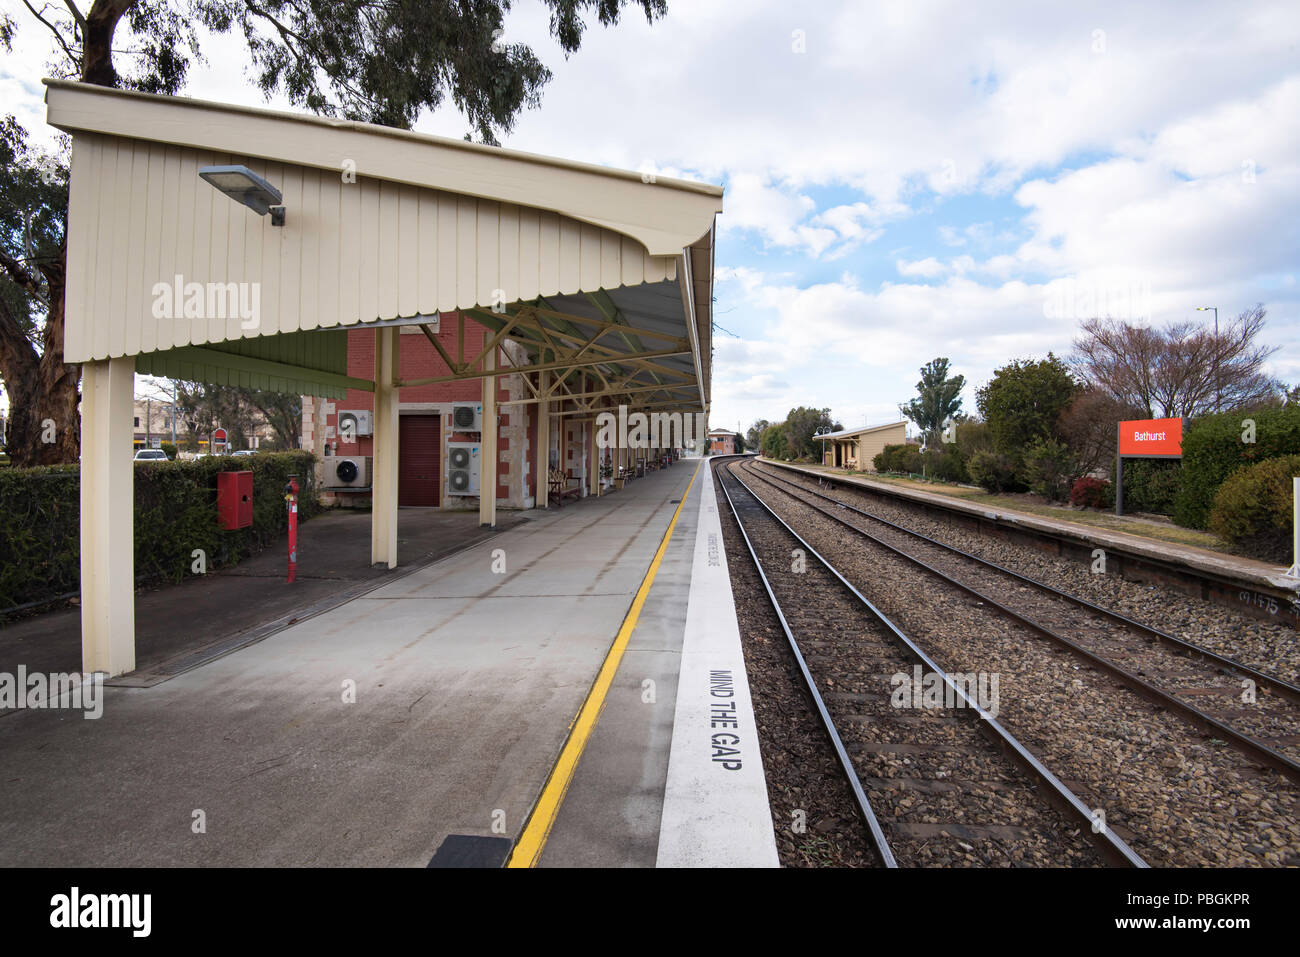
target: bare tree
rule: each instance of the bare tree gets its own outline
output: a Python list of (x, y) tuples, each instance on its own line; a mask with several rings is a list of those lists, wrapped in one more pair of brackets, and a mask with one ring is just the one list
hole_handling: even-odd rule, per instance
[(1175, 322), (1162, 329), (1133, 325), (1119, 320), (1094, 318), (1082, 321), (1071, 364), (1085, 383), (1110, 395), (1118, 402), (1142, 411), (1149, 417), (1189, 417), (1212, 411), (1254, 406), (1276, 400), (1284, 385), (1266, 373), (1264, 364), (1278, 349), (1255, 343), (1265, 323), (1266, 310), (1259, 303), (1215, 331), (1195, 322)]
[(1117, 427), (1120, 421), (1142, 417), (1144, 410), (1119, 401), (1107, 391), (1094, 387), (1084, 387), (1061, 412), (1057, 425), (1057, 431), (1078, 460), (1084, 473), (1108, 469), (1116, 451)]

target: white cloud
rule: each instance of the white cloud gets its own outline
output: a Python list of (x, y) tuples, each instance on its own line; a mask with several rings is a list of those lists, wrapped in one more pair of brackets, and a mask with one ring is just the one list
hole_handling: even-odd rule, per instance
[(936, 277), (944, 273), (948, 269), (934, 257), (928, 257), (922, 260), (912, 261), (898, 260), (896, 264), (898, 272), (904, 276)]
[[(1279, 374), (1300, 380), (1300, 299), (1294, 250), (1300, 247), (1300, 75), (1293, 52), (1300, 16), (1293, 2), (1101, 2), (1093, 4), (850, 2), (791, 6), (781, 0), (676, 0), (664, 20), (650, 27), (633, 7), (610, 31), (592, 23), (580, 52), (566, 60), (547, 34), (547, 11), (542, 4), (517, 4), (508, 15), (505, 40), (530, 43), (555, 73), (540, 110), (524, 113), (506, 146), (727, 184), (718, 259), (719, 321), (748, 338), (715, 337), (715, 401), (724, 422), (752, 411), (770, 418), (800, 404), (831, 405), (843, 418), (879, 416), (910, 394), (919, 364), (946, 353), (974, 384), (1008, 358), (1069, 349), (1072, 321), (1045, 319), (1043, 306), (1067, 279), (1100, 287), (1146, 282), (1155, 320), (1196, 317), (1195, 305), (1218, 304), (1226, 312), (1267, 301)], [(825, 263), (858, 252), (906, 221), (923, 188), (942, 194), (937, 237), (887, 239), (899, 283), (825, 278)], [(44, 116), (37, 83), (50, 41), (23, 9), (18, 48), (0, 64), (0, 93), (26, 123)], [(196, 69), (187, 94), (260, 106), (264, 101), (242, 71), (242, 40), (225, 36), (209, 43), (211, 67)], [(459, 138), (468, 126), (450, 106), (422, 119), (417, 128)], [(1019, 224), (961, 204), (991, 197), (1023, 207)], [(790, 49), (795, 28), (807, 38), (805, 54)]]

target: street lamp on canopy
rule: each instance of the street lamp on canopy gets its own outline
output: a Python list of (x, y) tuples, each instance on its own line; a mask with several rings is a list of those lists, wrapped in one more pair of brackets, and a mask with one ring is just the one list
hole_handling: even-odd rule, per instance
[(217, 190), (261, 215), (271, 214), (272, 226), (283, 226), (285, 221), (285, 211), (281, 192), (265, 180), (243, 165), (203, 166), (199, 170), (200, 177), (214, 186)]

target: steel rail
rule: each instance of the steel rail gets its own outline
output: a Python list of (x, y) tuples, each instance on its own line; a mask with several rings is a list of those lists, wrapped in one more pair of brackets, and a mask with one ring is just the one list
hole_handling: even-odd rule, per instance
[(909, 561), (949, 584), (986, 603), (1040, 635), (1066, 648), (1119, 679), (1132, 690), (1154, 703), (1167, 708), (1212, 737), (1220, 737), (1265, 766), (1280, 772), (1300, 784), (1300, 764), (1258, 740), (1203, 712), (1179, 698), (1100, 655), (998, 601), (985, 593), (956, 579), (939, 569), (856, 526), (825, 508), (804, 500), (757, 473), (752, 473), (772, 487), (846, 527), (894, 554)]
[[(1277, 677), (1141, 622), (998, 564), (937, 540), (911, 529), (797, 483), (750, 468), (749, 473), (757, 475), (770, 482), (785, 484), (833, 503), (877, 522), (997, 571), (1079, 606), (1169, 645), (1175, 650), (1189, 656), (1199, 656), (1254, 681), (1258, 687), (1273, 691), (1300, 704), (1300, 687)], [(829, 485), (833, 489), (837, 487), (832, 480)]]
[[(1096, 829), (1093, 813), (1071, 790), (1010, 732), (968, 696), (964, 688), (958, 684), (922, 649), (903, 632), (827, 560), (788, 524), (735, 473), (724, 466), (730, 477), (748, 492), (756, 502), (810, 554), (816, 558), (903, 646), (907, 653), (934, 674), (962, 700), (965, 706), (958, 710), (973, 712), (981, 730), (1021, 767), (1047, 786), (1045, 798), (1069, 816), (1079, 819), (1104, 857), (1111, 863), (1140, 868), (1148, 867), (1147, 863), (1107, 826)], [(723, 484), (724, 491), (735, 515), (735, 507)]]
[[(718, 484), (722, 491), (773, 609), (777, 616), (807, 688), (812, 698), (822, 725), (830, 739), (838, 759), (853, 792), (856, 802), (871, 835), (877, 853), (885, 867), (895, 869), (898, 865), (850, 758), (803, 656), (802, 652), (769, 581), (735, 504), (721, 477)], [(727, 470), (728, 463), (717, 463), (715, 475)]]

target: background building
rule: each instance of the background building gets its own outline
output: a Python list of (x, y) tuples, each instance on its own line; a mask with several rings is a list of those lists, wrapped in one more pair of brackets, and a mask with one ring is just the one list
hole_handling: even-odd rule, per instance
[(736, 444), (737, 433), (723, 429), (717, 429), (708, 431), (708, 454), (723, 455), (735, 454)]
[(824, 443), (823, 464), (833, 467), (875, 471), (871, 460), (883, 451), (885, 446), (906, 443), (906, 420), (898, 422), (839, 431), (820, 436), (819, 440)]
[[(418, 325), (401, 327), (399, 350), (400, 376), (410, 379), (446, 376), (450, 381), (399, 388), (398, 505), (443, 508), (476, 508), (481, 495), (463, 494), (453, 487), (449, 456), (453, 448), (480, 444), (484, 433), (456, 427), (452, 414), (457, 405), (471, 404), (482, 408), (482, 387), (479, 379), (453, 379), (446, 362)], [(373, 412), (373, 392), (351, 388), (343, 399), (333, 400), (309, 396), (303, 398), (301, 448), (315, 452), (320, 460), (320, 486), (326, 499), (345, 505), (367, 505), (371, 492), (368, 482), (359, 479), (354, 488), (337, 487), (333, 473), (339, 457), (372, 457), (375, 440), (364, 419), (347, 413)], [(530, 395), (521, 375), (511, 374), (497, 377), (497, 503), (508, 508), (531, 508), (537, 503), (536, 455), (538, 427), (537, 405), (521, 402)], [(566, 482), (577, 485), (584, 496), (595, 492), (589, 465), (595, 436), (590, 421), (551, 413), (548, 439), (550, 468), (561, 470)], [(348, 332), (348, 374), (361, 377), (374, 370), (375, 330), (357, 329)], [(455, 312), (429, 319), (429, 326), (448, 355), (457, 354)], [(499, 348), (499, 364), (526, 366), (529, 360), (517, 344), (506, 338)], [(466, 337), (480, 340), (487, 327), (466, 318)], [(341, 416), (362, 426), (340, 426)]]

